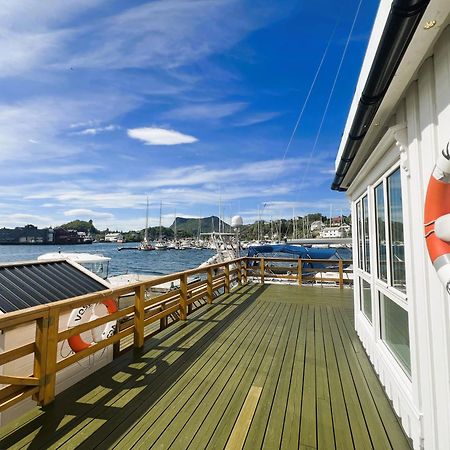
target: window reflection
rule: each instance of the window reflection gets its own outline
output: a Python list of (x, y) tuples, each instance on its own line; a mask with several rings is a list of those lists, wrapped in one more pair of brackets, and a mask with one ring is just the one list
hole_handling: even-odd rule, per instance
[(381, 307), (381, 337), (404, 368), (409, 374), (411, 373), (410, 352), (409, 335), (408, 312), (384, 295), (380, 293)]
[(392, 286), (404, 292), (406, 291), (405, 267), (404, 258), (404, 245), (403, 216), (401, 190), (400, 170), (398, 169), (387, 178), (388, 191), (389, 227), (390, 239), (391, 273), (391, 282)]
[(386, 282), (387, 280), (387, 269), (386, 246), (385, 218), (385, 211), (384, 198), (383, 185), (382, 183), (375, 188), (376, 217), (377, 236), (378, 275), (380, 279)]
[(358, 252), (358, 267), (363, 270), (363, 249), (362, 228), (362, 221), (361, 206), (361, 202), (358, 202), (356, 206), (356, 218), (357, 228)]
[(369, 231), (369, 227), (368, 204), (368, 199), (366, 195), (362, 200), (363, 216), (363, 226), (364, 248), (364, 270), (370, 274), (370, 250)]
[(371, 285), (366, 281), (362, 279), (361, 280), (361, 308), (364, 313), (369, 320), (371, 323), (372, 321), (372, 306), (371, 289)]

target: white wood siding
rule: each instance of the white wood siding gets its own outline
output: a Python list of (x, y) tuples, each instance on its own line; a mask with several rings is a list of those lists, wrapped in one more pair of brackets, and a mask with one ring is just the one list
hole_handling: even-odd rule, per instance
[[(450, 449), (450, 297), (440, 282), (428, 256), (423, 231), (423, 208), (428, 181), (434, 166), (438, 152), (450, 141), (450, 28), (446, 28), (440, 37), (430, 57), (423, 64), (417, 74), (416, 80), (408, 87), (394, 114), (398, 125), (407, 125), (405, 142), (394, 142), (388, 151), (389, 136), (382, 139), (375, 151), (375, 161), (371, 157), (348, 191), (353, 203), (374, 179), (390, 167), (393, 159), (400, 160), (399, 148), (403, 146), (404, 151), (401, 168), (404, 221), (407, 297), (408, 304), (411, 357), (411, 381), (406, 378), (380, 338), (377, 298), (372, 299), (373, 305), (374, 329), (359, 311), (359, 283), (355, 281), (355, 306), (356, 328), (397, 412), (401, 417), (406, 432), (413, 440), (415, 448), (436, 449)], [(376, 267), (376, 247), (373, 241), (371, 247), (371, 259), (372, 273)], [(371, 222), (371, 238), (375, 240), (373, 216)], [(371, 279), (375, 281), (373, 273)]]

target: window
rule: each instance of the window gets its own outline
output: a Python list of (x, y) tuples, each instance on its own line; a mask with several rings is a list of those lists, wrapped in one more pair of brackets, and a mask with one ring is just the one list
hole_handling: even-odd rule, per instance
[(383, 281), (387, 282), (387, 268), (386, 245), (386, 228), (385, 217), (384, 196), (383, 183), (380, 183), (375, 189), (375, 201), (376, 223), (377, 245), (378, 277)]
[(396, 288), (404, 292), (406, 291), (405, 265), (404, 258), (404, 244), (403, 221), (403, 213), (401, 191), (400, 169), (398, 169), (387, 178), (387, 184), (389, 213), (388, 217), (390, 244), (390, 257), (391, 285)]
[(370, 274), (370, 251), (369, 228), (369, 224), (368, 199), (366, 195), (362, 200), (363, 218), (363, 226), (364, 248), (364, 270)]
[(358, 267), (363, 270), (363, 250), (362, 229), (362, 220), (361, 205), (361, 201), (359, 201), (356, 205), (356, 220), (357, 228), (356, 233), (357, 231), (358, 249)]
[(380, 292), (381, 332), (381, 337), (401, 365), (407, 372), (410, 375), (411, 373), (409, 337), (408, 316), (408, 312), (396, 303)]
[(370, 251), (369, 228), (369, 222), (368, 199), (366, 194), (356, 205), (357, 227), (358, 253), (358, 267), (366, 272), (370, 273)]
[(371, 286), (368, 282), (363, 279), (361, 279), (361, 297), (360, 295), (361, 301), (361, 309), (369, 321), (372, 323), (372, 305), (371, 290)]

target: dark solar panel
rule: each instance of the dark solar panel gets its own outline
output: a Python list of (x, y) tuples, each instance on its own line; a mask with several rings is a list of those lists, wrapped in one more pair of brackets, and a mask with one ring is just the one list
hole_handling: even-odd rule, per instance
[(65, 261), (59, 261), (45, 263), (5, 265), (0, 267), (0, 311), (5, 313), (43, 304), (74, 297), (107, 289), (104, 285)]

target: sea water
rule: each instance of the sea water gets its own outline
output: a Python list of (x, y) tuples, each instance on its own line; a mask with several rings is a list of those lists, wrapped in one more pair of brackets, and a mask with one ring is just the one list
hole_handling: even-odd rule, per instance
[(213, 250), (205, 249), (167, 250), (142, 251), (126, 250), (118, 251), (118, 248), (123, 246), (136, 247), (138, 243), (117, 244), (113, 243), (92, 243), (94, 244), (66, 245), (0, 245), (0, 264), (5, 263), (36, 260), (41, 254), (52, 252), (69, 252), (98, 254), (111, 258), (109, 265), (109, 276), (131, 273), (136, 273), (158, 275), (168, 274), (197, 267), (215, 254)]

